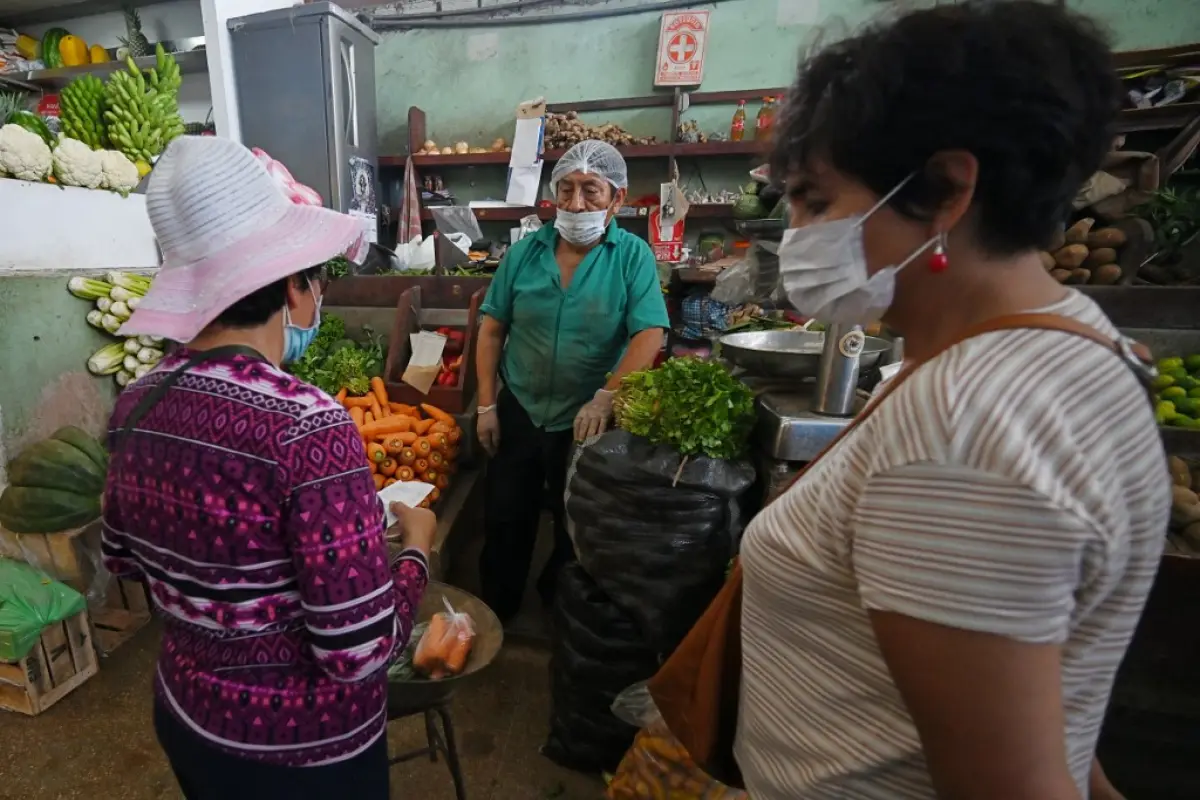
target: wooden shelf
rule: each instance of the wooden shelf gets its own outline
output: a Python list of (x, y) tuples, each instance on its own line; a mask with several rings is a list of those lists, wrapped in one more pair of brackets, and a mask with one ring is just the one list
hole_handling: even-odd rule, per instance
[[(626, 159), (643, 159), (705, 157), (732, 157), (760, 155), (763, 151), (765, 143), (751, 140), (739, 142), (670, 143), (622, 147), (617, 148)], [(413, 155), (414, 166), (430, 166), (457, 167), (495, 165), (507, 166), (510, 159), (510, 152), (491, 152), (480, 154), (448, 155)], [(404, 167), (407, 156), (379, 156), (380, 167)], [(566, 150), (548, 150), (543, 155), (545, 161), (552, 162), (561, 158)]]
[[(475, 214), (478, 220), (495, 222), (504, 221), (519, 221), (531, 214), (536, 214), (541, 221), (553, 220), (556, 211), (555, 207), (522, 207), (501, 207), (475, 208)], [(732, 204), (695, 204), (690, 207), (687, 219), (732, 219)], [(619, 222), (647, 221), (649, 215), (648, 211), (634, 215), (621, 215), (617, 217)], [(421, 216), (422, 220), (430, 221), (434, 219), (431, 209), (437, 206), (422, 208)]]
[[(117, 71), (128, 69), (127, 64), (123, 61), (114, 59), (110, 62), (32, 71), (3, 73), (2, 77), (12, 79), (42, 88), (57, 89), (65, 86), (76, 78), (89, 74), (104, 78)], [(208, 68), (206, 49), (198, 49), (173, 54), (179, 65), (181, 74), (205, 73)], [(154, 67), (156, 63), (155, 55), (134, 59), (135, 64), (141, 69), (146, 70)]]

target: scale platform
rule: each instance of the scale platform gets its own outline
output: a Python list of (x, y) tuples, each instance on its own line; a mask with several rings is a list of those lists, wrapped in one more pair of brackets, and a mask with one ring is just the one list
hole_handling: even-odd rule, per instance
[(789, 462), (806, 462), (812, 460), (853, 418), (819, 415), (813, 411), (815, 390), (815, 382), (811, 380), (794, 380), (784, 381), (741, 374), (739, 378), (755, 392), (758, 418), (753, 438), (759, 451), (770, 459)]

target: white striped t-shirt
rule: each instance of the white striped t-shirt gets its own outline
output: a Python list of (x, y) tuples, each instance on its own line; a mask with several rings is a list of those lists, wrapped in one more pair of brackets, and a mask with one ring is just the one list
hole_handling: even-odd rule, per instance
[[(834, 450), (751, 523), (743, 539), (743, 680), (736, 754), (750, 796), (758, 800), (933, 798), (934, 793), (917, 732), (878, 648), (866, 609), (884, 610), (957, 628), (993, 633), (1028, 642), (1063, 643), (1062, 685), (1069, 766), (1083, 795), (1116, 669), (1129, 644), (1161, 557), (1170, 502), (1165, 456), (1146, 393), (1124, 361), (1094, 341), (1056, 331), (1016, 330), (990, 333), (959, 344), (921, 367)], [(1093, 301), (1075, 292), (1042, 312), (1074, 317), (1113, 337), (1117, 332)]]

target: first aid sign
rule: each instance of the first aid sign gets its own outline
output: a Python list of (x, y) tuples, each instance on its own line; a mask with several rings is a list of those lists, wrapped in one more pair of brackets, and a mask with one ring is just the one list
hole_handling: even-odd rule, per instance
[(710, 11), (683, 11), (663, 13), (658, 48), (655, 86), (698, 86), (702, 81), (707, 44), (710, 16)]

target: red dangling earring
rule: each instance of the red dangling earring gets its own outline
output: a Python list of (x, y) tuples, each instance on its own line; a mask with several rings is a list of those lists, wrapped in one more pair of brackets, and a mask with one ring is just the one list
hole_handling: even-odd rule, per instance
[(929, 267), (931, 272), (935, 274), (942, 273), (948, 268), (948, 257), (946, 253), (945, 242), (945, 234), (938, 234), (938, 241), (929, 260)]

